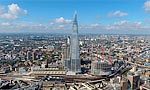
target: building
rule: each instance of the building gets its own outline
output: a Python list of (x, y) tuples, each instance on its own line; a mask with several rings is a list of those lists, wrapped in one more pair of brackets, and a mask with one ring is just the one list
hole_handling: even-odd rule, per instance
[(137, 66), (135, 66), (129, 71), (132, 72), (136, 72), (137, 70)]
[(92, 61), (91, 66), (91, 74), (96, 75), (107, 75), (111, 74), (111, 69), (112, 65), (105, 61)]
[(128, 82), (124, 80), (122, 80), (120, 84), (121, 84), (121, 90), (127, 90)]
[(71, 67), (69, 67), (70, 65), (70, 44), (67, 43), (67, 44), (62, 45), (62, 62), (64, 66), (65, 69), (68, 70), (70, 69), (67, 69)]
[(68, 64), (65, 64), (69, 66), (64, 66), (68, 68), (67, 69), (68, 71), (73, 73), (76, 74), (81, 72), (81, 65), (80, 56), (79, 45), (78, 30), (77, 14), (76, 11), (74, 15), (74, 16), (73, 25), (73, 31), (71, 35), (71, 40), (70, 45), (71, 43), (70, 48), (70, 60), (66, 60), (66, 63)]
[(41, 68), (37, 67), (33, 67), (32, 66), (30, 75), (36, 77), (43, 77), (48, 75), (55, 76), (62, 76), (66, 74), (66, 71), (62, 69), (56, 68), (58, 67), (48, 68)]
[(32, 52), (31, 51), (27, 51), (27, 60), (32, 60)]
[(134, 90), (135, 90), (139, 89), (140, 79), (140, 75), (131, 73), (130, 72), (127, 76), (128, 79), (131, 85), (131, 89)]

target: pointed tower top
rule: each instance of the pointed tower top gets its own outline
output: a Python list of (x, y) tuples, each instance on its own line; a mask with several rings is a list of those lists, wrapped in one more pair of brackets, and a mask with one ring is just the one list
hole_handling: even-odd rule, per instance
[(74, 22), (77, 22), (77, 11), (75, 11), (74, 16)]
[(78, 14), (77, 13), (76, 9), (74, 14)]

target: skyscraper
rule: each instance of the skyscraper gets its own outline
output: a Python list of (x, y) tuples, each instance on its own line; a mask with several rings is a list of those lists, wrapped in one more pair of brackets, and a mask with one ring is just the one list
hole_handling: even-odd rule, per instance
[(71, 35), (71, 40), (70, 45), (71, 43), (70, 48), (70, 59), (68, 63), (70, 65), (67, 66), (69, 71), (70, 71), (76, 74), (76, 73), (80, 73), (81, 71), (81, 65), (80, 56), (79, 45), (78, 30), (77, 14), (77, 13), (78, 12), (75, 12), (74, 17), (73, 24), (73, 28), (72, 26), (73, 31)]
[(79, 44), (78, 29), (77, 13), (78, 12), (75, 12), (73, 20), (73, 26), (72, 27), (73, 31), (71, 35), (71, 40), (68, 41), (70, 41), (69, 45), (70, 43), (70, 49), (68, 49), (70, 53), (69, 54), (69, 58), (68, 56), (65, 60), (65, 64), (64, 62), (65, 65), (65, 68), (68, 72), (68, 74), (76, 74), (81, 72), (81, 66), (80, 55)]

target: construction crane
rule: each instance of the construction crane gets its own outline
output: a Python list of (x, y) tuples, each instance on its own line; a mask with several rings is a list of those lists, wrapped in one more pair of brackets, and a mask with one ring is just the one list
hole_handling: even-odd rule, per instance
[[(104, 55), (105, 49), (104, 44), (101, 45), (102, 55), (102, 60), (104, 60)], [(111, 64), (112, 64), (112, 60), (110, 56), (110, 50), (108, 50), (108, 60), (110, 63)]]

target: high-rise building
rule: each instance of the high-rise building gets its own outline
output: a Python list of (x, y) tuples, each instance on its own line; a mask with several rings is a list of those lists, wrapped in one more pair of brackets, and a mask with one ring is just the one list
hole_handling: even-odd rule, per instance
[(27, 51), (27, 58), (26, 56), (27, 60), (32, 60), (32, 52), (31, 51)]
[[(62, 45), (62, 63), (66, 65), (65, 66), (66, 69), (68, 65), (65, 64), (66, 63), (68, 62), (65, 60), (70, 60), (70, 45), (66, 44)], [(66, 43), (67, 43), (67, 42), (66, 41)]]
[(77, 13), (76, 11), (74, 15), (73, 26), (73, 31), (71, 37), (71, 44), (70, 51), (71, 49), (70, 53), (71, 57), (70, 56), (71, 62), (70, 61), (71, 64), (70, 71), (77, 73), (81, 72), (81, 65), (80, 56), (79, 45), (78, 30), (77, 14)]
[(71, 35), (70, 48), (70, 60), (66, 60), (66, 64), (68, 68), (68, 72), (69, 71), (76, 74), (81, 72), (81, 65), (80, 56), (79, 45), (78, 30), (77, 14), (77, 12), (75, 12), (74, 17), (73, 24), (73, 28), (72, 26), (73, 31)]

